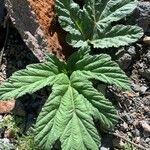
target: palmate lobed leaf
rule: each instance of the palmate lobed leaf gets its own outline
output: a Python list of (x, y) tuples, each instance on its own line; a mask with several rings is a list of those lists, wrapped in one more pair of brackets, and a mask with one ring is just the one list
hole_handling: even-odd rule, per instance
[(118, 21), (131, 13), (136, 7), (136, 0), (86, 0), (82, 10), (79, 5), (72, 0), (56, 0), (56, 9), (59, 17), (59, 21), (63, 29), (69, 33), (67, 36), (67, 40), (69, 44), (75, 47), (81, 47), (85, 42), (90, 43), (96, 48), (105, 48), (122, 46), (127, 45), (134, 42), (140, 38), (142, 37), (143, 33), (142, 29), (140, 27), (134, 26), (126, 26), (120, 25), (112, 26), (111, 22), (115, 22)]
[(67, 64), (59, 60), (55, 57), (50, 55), (47, 59), (47, 62), (36, 64), (30, 65), (25, 69), (17, 72), (12, 75), (7, 81), (3, 82), (0, 86), (0, 99), (7, 99), (11, 97), (17, 98), (25, 94), (34, 92), (47, 85), (52, 87), (52, 92), (47, 100), (40, 113), (35, 126), (35, 140), (38, 146), (47, 150), (51, 149), (54, 144), (57, 140), (61, 140), (61, 146), (63, 150), (73, 149), (76, 150), (81, 149), (86, 150), (91, 149), (98, 150), (100, 142), (100, 135), (95, 127), (93, 119), (100, 121), (101, 125), (106, 128), (112, 128), (117, 121), (117, 115), (116, 111), (111, 102), (106, 99), (103, 94), (97, 91), (93, 86), (90, 80), (94, 78), (108, 84), (112, 84), (123, 88), (128, 87), (129, 82), (125, 74), (120, 69), (116, 63), (111, 60), (109, 56), (104, 54), (92, 56), (89, 53), (89, 47), (83, 47), (77, 52), (72, 55), (68, 60)]
[[(78, 75), (79, 76), (83, 76), (88, 78), (86, 79), (95, 79), (105, 83), (108, 84), (114, 85), (122, 89), (130, 89), (130, 82), (128, 78), (125, 74), (120, 68), (118, 64), (116, 62), (112, 61), (110, 56), (106, 54), (101, 54), (99, 55), (93, 55), (95, 56), (90, 55), (84, 56), (85, 57), (79, 59), (75, 62), (74, 63), (72, 71), (75, 71)], [(70, 60), (71, 63), (74, 60)]]
[[(58, 59), (56, 58), (52, 60), (54, 61), (52, 62), (50, 61), (45, 63), (41, 63), (29, 65), (28, 64), (27, 68), (16, 72), (5, 82), (0, 85), (0, 99), (18, 98), (26, 94), (31, 94), (40, 89), (48, 85), (52, 85), (55, 81), (56, 76), (60, 74), (63, 69), (63, 66), (66, 65), (62, 62), (58, 62), (61, 64), (62, 68), (61, 68), (57, 65)], [(54, 56), (52, 55), (51, 57), (53, 58)]]
[(47, 150), (51, 148), (52, 144), (58, 139), (61, 141), (63, 150), (72, 149), (98, 149), (98, 146), (100, 141), (98, 133), (94, 125), (90, 110), (89, 109), (84, 102), (86, 99), (73, 88), (71, 84), (72, 84), (70, 79), (65, 75), (63, 75), (61, 79), (56, 83), (54, 84), (53, 88), (53, 92), (47, 101), (41, 112), (37, 121), (36, 127), (36, 131), (37, 135), (36, 135), (35, 139), (40, 146)]

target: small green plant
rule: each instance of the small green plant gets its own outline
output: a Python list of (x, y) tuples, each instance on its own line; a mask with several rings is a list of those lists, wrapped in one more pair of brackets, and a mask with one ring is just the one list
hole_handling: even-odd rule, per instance
[(125, 150), (138, 150), (138, 148), (136, 148), (133, 144), (127, 143), (125, 145)]
[[(23, 137), (18, 138), (18, 141), (15, 147), (15, 150), (39, 150), (39, 148), (37, 148), (37, 146), (34, 141), (34, 134), (32, 129), (29, 129), (29, 130), (26, 135), (21, 136)], [(42, 150), (41, 148), (40, 150)]]
[(26, 69), (19, 71), (15, 73), (5, 82), (0, 86), (0, 99), (17, 98), (28, 93), (32, 94), (34, 92), (46, 86), (52, 87), (52, 92), (49, 97), (42, 109), (41, 113), (40, 113), (35, 126), (35, 130), (36, 134), (35, 139), (36, 143), (42, 148), (46, 150), (49, 150), (56, 140), (60, 140), (62, 144), (62, 149), (66, 150), (71, 149), (92, 149), (97, 150), (100, 143), (100, 137), (94, 125), (93, 118), (100, 121), (102, 126), (106, 128), (112, 128), (117, 121), (117, 114), (115, 109), (111, 103), (100, 93), (92, 86), (92, 82), (89, 80), (96, 79), (105, 83), (113, 85), (125, 89), (129, 89), (129, 82), (127, 77), (121, 70), (117, 64), (107, 55), (103, 54), (92, 56), (89, 54), (90, 48), (82, 47), (79, 51), (74, 53), (68, 60), (67, 63), (61, 61), (51, 54), (48, 58), (46, 62), (37, 64), (28, 65)]
[(5, 116), (1, 119), (0, 120), (0, 128), (7, 128), (7, 129), (15, 134), (16, 137), (17, 135), (17, 133), (21, 131), (20, 130), (16, 124), (15, 121), (14, 117), (11, 116), (11, 115), (7, 115)]
[(78, 51), (72, 54), (66, 62), (60, 60), (53, 55), (48, 55), (45, 62), (29, 65), (25, 69), (16, 72), (7, 80), (0, 85), (0, 99), (18, 98), (26, 94), (31, 94), (44, 87), (52, 88), (52, 91), (41, 111), (38, 117), (35, 127), (35, 133), (34, 140), (41, 149), (48, 150), (52, 148), (56, 141), (60, 140), (62, 150), (92, 150), (98, 150), (100, 143), (100, 136), (94, 124), (94, 120), (99, 121), (101, 126), (104, 128), (112, 128), (117, 122), (117, 118), (118, 118), (116, 110), (110, 101), (105, 98), (103, 94), (93, 87), (92, 83), (92, 79), (100, 81), (106, 84), (113, 85), (121, 89), (130, 89), (130, 83), (126, 75), (119, 67), (116, 62), (112, 61), (110, 56), (106, 54), (94, 55), (95, 56), (90, 55), (91, 45), (96, 48), (116, 47), (126, 45), (135, 41), (142, 36), (142, 29), (136, 26), (128, 26), (120, 25), (112, 26), (112, 21), (118, 21), (133, 11), (136, 5), (136, 1), (130, 0), (86, 0), (82, 9), (79, 5), (72, 0), (56, 0), (56, 8), (59, 18), (60, 23), (65, 30), (68, 31), (67, 41), (74, 47), (80, 47)]

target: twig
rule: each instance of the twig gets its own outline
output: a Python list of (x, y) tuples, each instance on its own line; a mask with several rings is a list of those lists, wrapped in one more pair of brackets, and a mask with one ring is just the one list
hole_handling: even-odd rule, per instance
[(8, 23), (9, 14), (7, 14), (4, 20), (4, 25), (3, 25), (5, 29), (6, 27), (6, 33), (5, 38), (4, 45), (0, 53), (0, 67), (2, 65), (2, 61), (4, 52), (6, 47), (7, 42), (9, 33), (9, 21)]
[(119, 133), (115, 133), (109, 132), (109, 134), (113, 135), (120, 138), (129, 143), (142, 150), (149, 150), (141, 145), (135, 143), (129, 140), (123, 136), (122, 137)]

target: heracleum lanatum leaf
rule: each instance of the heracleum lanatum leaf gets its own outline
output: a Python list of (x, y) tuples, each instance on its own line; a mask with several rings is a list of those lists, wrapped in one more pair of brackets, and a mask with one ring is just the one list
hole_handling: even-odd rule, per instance
[(59, 21), (63, 29), (68, 32), (67, 39), (68, 43), (74, 47), (80, 47), (86, 42), (91, 44), (96, 48), (104, 48), (115, 47), (124, 46), (137, 41), (138, 39), (142, 37), (143, 33), (142, 29), (140, 27), (134, 26), (116, 25), (112, 26), (112, 22), (116, 22), (125, 17), (133, 12), (137, 5), (137, 1), (135, 0), (85, 0), (85, 3), (82, 8), (76, 3), (72, 0), (56, 0), (56, 8), (59, 19)]
[(116, 124), (118, 116), (114, 107), (110, 101), (105, 98), (103, 94), (99, 92), (94, 88), (92, 84), (91, 79), (96, 79), (108, 84), (111, 84), (124, 89), (129, 89), (129, 81), (124, 73), (115, 62), (111, 60), (109, 56), (105, 54), (97, 55), (93, 56), (89, 54), (89, 47), (83, 47), (77, 52), (76, 52), (68, 59), (67, 64), (62, 61), (59, 61), (55, 56), (51, 55), (47, 56), (47, 61), (42, 63), (29, 65), (26, 69), (21, 70), (15, 73), (7, 80), (0, 85), (0, 99), (17, 98), (28, 93), (32, 93), (48, 85), (48, 88), (52, 87), (52, 92), (47, 100), (40, 113), (37, 120), (35, 127), (35, 141), (38, 146), (46, 150), (51, 149), (54, 144), (57, 140), (61, 141), (62, 150), (66, 150), (71, 149), (77, 150), (81, 149), (86, 150), (90, 149), (97, 150), (100, 144), (100, 136), (94, 124), (93, 119), (98, 120), (103, 127), (108, 128), (112, 128)]

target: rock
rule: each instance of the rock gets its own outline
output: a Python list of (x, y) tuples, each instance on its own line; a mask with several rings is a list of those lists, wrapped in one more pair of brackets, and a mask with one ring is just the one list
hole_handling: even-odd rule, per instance
[(132, 56), (127, 53), (126, 53), (120, 58), (119, 58), (118, 62), (120, 66), (123, 70), (127, 70), (131, 64), (132, 62)]
[(144, 85), (140, 87), (140, 93), (143, 94), (145, 93), (148, 88), (148, 87)]
[(101, 146), (100, 150), (110, 150), (110, 148), (102, 147)]
[(128, 124), (132, 124), (134, 120), (133, 120), (131, 116), (127, 114), (124, 115), (126, 116), (124, 116)]
[(145, 132), (146, 132), (150, 133), (150, 125), (145, 121), (141, 121), (140, 123)]
[(113, 141), (113, 147), (120, 149), (124, 149), (125, 147), (125, 143), (121, 140), (123, 139), (118, 138), (114, 138)]
[(146, 44), (150, 45), (150, 36), (146, 36), (143, 38), (143, 42)]
[[(145, 96), (142, 100), (144, 104), (145, 105), (149, 107), (150, 105), (150, 95), (146, 95), (148, 96)], [(147, 111), (150, 111), (149, 108), (145, 107), (146, 112)]]
[(140, 85), (138, 84), (132, 83), (131, 87), (135, 92), (139, 92), (140, 90)]
[(138, 6), (135, 10), (133, 16), (136, 20), (136, 22), (139, 26), (143, 28), (144, 32), (147, 32), (148, 30), (148, 28), (150, 24), (150, 2), (146, 1), (148, 2), (138, 2)]
[(148, 143), (150, 143), (150, 138), (146, 138), (145, 142)]
[(126, 131), (128, 129), (128, 125), (125, 121), (122, 125), (124, 131)]
[(5, 16), (5, 13), (4, 8), (5, 10), (4, 0), (0, 0), (0, 24), (1, 24)]
[(140, 135), (140, 133), (138, 129), (136, 129), (132, 131), (134, 137), (139, 137)]
[(138, 143), (136, 144), (140, 143), (141, 138), (139, 137), (135, 137), (135, 143)]
[(133, 58), (136, 54), (136, 50), (134, 46), (130, 46), (127, 50), (127, 51)]
[(35, 55), (40, 61), (42, 60), (44, 56), (44, 52), (45, 52), (49, 51), (47, 49), (46, 39), (45, 41), (44, 35), (39, 26), (37, 22), (35, 14), (29, 6), (28, 2), (25, 0), (19, 1), (21, 0), (6, 0), (6, 4), (5, 5), (10, 16), (12, 22), (15, 26), (19, 32), (22, 37), (22, 38), (26, 44), (29, 48)]
[(0, 101), (0, 114), (10, 113), (14, 108), (15, 106), (15, 100), (9, 100), (7, 101)]
[(0, 150), (11, 150), (15, 148), (13, 144), (9, 142), (11, 141), (10, 140), (6, 138), (2, 138), (4, 139), (0, 139)]
[(150, 64), (150, 49), (146, 55), (147, 60)]
[(143, 77), (150, 81), (150, 69), (140, 69), (139, 72), (141, 75)]

